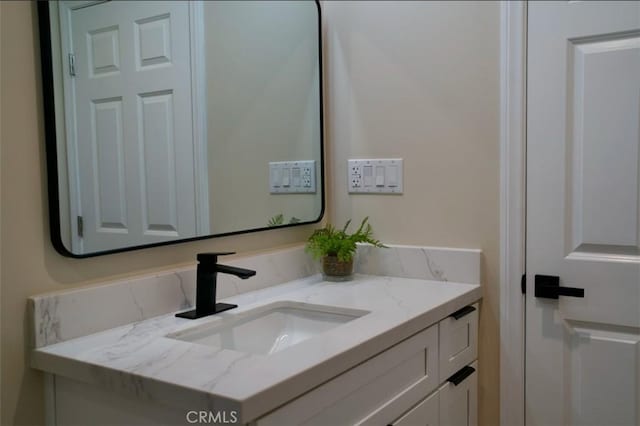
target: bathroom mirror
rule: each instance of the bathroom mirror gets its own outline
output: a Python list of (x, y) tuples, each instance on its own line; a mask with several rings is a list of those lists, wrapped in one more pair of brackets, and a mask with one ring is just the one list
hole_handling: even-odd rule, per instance
[(128, 1), (38, 1), (43, 77), (51, 238), (56, 249), (65, 256), (84, 257), (219, 236), (319, 222), (324, 210), (323, 166), (322, 77), (319, 3), (315, 1)]

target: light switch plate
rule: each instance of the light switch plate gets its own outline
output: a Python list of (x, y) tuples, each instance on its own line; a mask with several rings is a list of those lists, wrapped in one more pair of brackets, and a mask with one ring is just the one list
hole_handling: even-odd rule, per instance
[(398, 158), (392, 159), (348, 159), (348, 187), (349, 193), (390, 194), (403, 194), (403, 159)]
[(316, 175), (315, 160), (307, 161), (269, 162), (269, 193), (274, 194), (311, 193), (316, 193)]

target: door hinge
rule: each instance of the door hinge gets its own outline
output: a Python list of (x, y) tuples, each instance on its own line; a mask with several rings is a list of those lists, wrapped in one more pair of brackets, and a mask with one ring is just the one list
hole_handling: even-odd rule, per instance
[(83, 237), (83, 227), (84, 229), (83, 221), (83, 217), (81, 216), (77, 216), (77, 233), (79, 237)]
[(74, 76), (76, 76), (75, 57), (75, 54), (71, 53), (70, 52), (68, 56), (69, 64), (69, 75), (73, 77)]
[(526, 295), (526, 274), (523, 274), (521, 278), (521, 292)]

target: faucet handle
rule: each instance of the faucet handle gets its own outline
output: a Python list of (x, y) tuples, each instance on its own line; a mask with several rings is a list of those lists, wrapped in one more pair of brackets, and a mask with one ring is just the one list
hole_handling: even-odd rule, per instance
[(213, 263), (213, 264), (217, 263), (217, 260), (218, 256), (230, 255), (237, 254), (234, 252), (211, 252), (207, 253), (198, 253), (197, 256), (197, 260), (198, 262), (209, 263)]

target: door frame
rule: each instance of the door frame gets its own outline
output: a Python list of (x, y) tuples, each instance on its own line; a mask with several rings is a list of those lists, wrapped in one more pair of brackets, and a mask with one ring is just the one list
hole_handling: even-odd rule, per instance
[(506, 426), (525, 425), (525, 297), (521, 289), (521, 281), (525, 273), (526, 245), (526, 122), (527, 22), (527, 0), (500, 2), (500, 265), (499, 269), (500, 309), (500, 423)]

